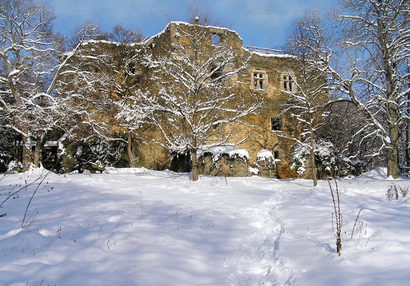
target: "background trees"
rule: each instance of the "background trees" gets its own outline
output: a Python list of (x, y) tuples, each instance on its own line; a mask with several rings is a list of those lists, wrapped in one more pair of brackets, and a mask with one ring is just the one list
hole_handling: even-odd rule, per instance
[[(409, 83), (409, 74), (406, 70), (410, 53), (410, 2), (401, 0), (369, 0), (351, 1), (343, 1), (341, 7), (345, 9), (345, 13), (338, 16), (341, 29), (341, 38), (339, 44), (343, 51), (346, 65), (343, 70), (332, 69), (331, 73), (340, 91), (350, 99), (364, 115), (372, 132), (364, 136), (375, 136), (380, 138), (386, 153), (388, 175), (397, 178), (399, 174), (399, 146), (402, 135), (401, 131), (408, 118), (406, 111), (408, 103)], [(380, 154), (376, 149), (374, 154)]]
[[(133, 95), (137, 89), (138, 76), (132, 65), (132, 58), (138, 49), (137, 42), (142, 40), (141, 32), (124, 29), (121, 25), (116, 25), (111, 33), (105, 32), (91, 24), (87, 24), (83, 27), (94, 27), (91, 33), (87, 34), (85, 40), (80, 45), (74, 56), (70, 60), (68, 66), (60, 80), (62, 97), (75, 98), (76, 105), (72, 108), (77, 111), (77, 123), (71, 132), (73, 135), (71, 144), (76, 145), (80, 148), (86, 148), (89, 153), (95, 153), (89, 157), (85, 156), (83, 151), (80, 157), (85, 159), (84, 163), (79, 163), (83, 159), (77, 158), (77, 164), (88, 165), (88, 161), (99, 160), (105, 164), (115, 164), (121, 157), (126, 143), (130, 150), (131, 142), (131, 130), (124, 130), (122, 122), (115, 117), (120, 111), (120, 102)], [(132, 152), (128, 152), (129, 161), (132, 165)], [(73, 41), (76, 48), (79, 42), (78, 37)], [(81, 30), (77, 35), (82, 35)], [(129, 141), (123, 135), (128, 136)], [(67, 165), (73, 165), (70, 161)]]
[[(22, 137), (23, 147), (23, 169), (27, 169), (30, 163), (39, 166), (41, 159), (41, 152), (50, 132), (54, 132), (58, 129), (65, 133), (73, 134), (80, 129), (85, 138), (90, 138), (85, 129), (98, 137), (110, 137), (106, 123), (99, 120), (102, 112), (113, 111), (112, 97), (108, 103), (109, 94), (113, 92), (111, 88), (116, 88), (114, 75), (110, 74), (113, 70), (119, 70), (119, 66), (114, 66), (124, 59), (111, 56), (98, 45), (93, 45), (92, 40), (111, 39), (127, 43), (141, 40), (141, 33), (127, 30), (118, 25), (114, 27), (112, 33), (104, 33), (89, 22), (77, 30), (72, 40), (70, 49), (65, 53), (65, 46), (64, 37), (54, 33), (52, 29), (52, 21), (54, 17), (51, 8), (44, 4), (38, 4), (32, 0), (2, 0), (0, 8), (0, 26), (1, 32), (0, 49), (0, 89), (3, 126), (13, 130)], [(120, 54), (124, 57), (125, 47)]]
[(0, 0), (0, 56), (1, 60), (0, 65), (0, 93), (1, 97), (0, 101), (4, 125), (18, 133), (22, 136), (24, 142), (23, 147), (23, 164), (25, 169), (32, 160), (32, 154), (31, 150), (32, 140), (36, 140), (39, 146), (44, 140), (45, 134), (54, 125), (53, 114), (54, 99), (51, 94), (55, 84), (53, 78), (59, 70), (58, 57), (61, 52), (62, 44), (62, 38), (58, 35), (54, 34), (51, 27), (51, 22), (54, 17), (50, 8), (43, 4), (37, 4), (31, 0)]
[(206, 26), (210, 25), (213, 26), (228, 27), (229, 29), (232, 25), (232, 22), (223, 22), (219, 19), (218, 18), (214, 18), (212, 14), (212, 9), (209, 7), (204, 7), (199, 3), (200, 2), (195, 0), (188, 4), (188, 17), (187, 22), (192, 24), (196, 24)]
[[(209, 10), (201, 9), (195, 0), (189, 7), (191, 20), (195, 23), (187, 30), (179, 29), (164, 52), (145, 59), (139, 59), (139, 49), (152, 47), (137, 47), (134, 43), (142, 40), (140, 31), (125, 30), (121, 25), (116, 25), (111, 33), (96, 30), (92, 25), (85, 25), (79, 32), (69, 51), (65, 53), (63, 37), (52, 32), (51, 24), (54, 17), (50, 8), (30, 0), (0, 0), (0, 98), (2, 125), (20, 136), (23, 142), (23, 164), (26, 169), (30, 161), (39, 166), (41, 150), (50, 133), (57, 130), (74, 133), (75, 127), (82, 131), (82, 142), (94, 137), (105, 142), (117, 140), (128, 144), (129, 162), (133, 163), (133, 154), (130, 142), (142, 124), (149, 123), (157, 126), (162, 135), (161, 144), (174, 151), (191, 151), (194, 159), (198, 148), (204, 149), (232, 142), (231, 133), (244, 116), (254, 113), (259, 106), (259, 101), (252, 102), (249, 96), (240, 94), (236, 84), (240, 73), (246, 66), (246, 60), (238, 49), (225, 44), (229, 35), (212, 33), (218, 41), (210, 41), (212, 31), (206, 34), (203, 26), (210, 22)], [(399, 174), (400, 156), (405, 154), (410, 163), (408, 122), (410, 85), (409, 59), (410, 47), (409, 1), (400, 0), (346, 0), (341, 3), (342, 13), (336, 17), (341, 26), (332, 33), (338, 33), (338, 42), (332, 43), (318, 12), (311, 11), (298, 21), (288, 47), (297, 57), (300, 68), (293, 79), (294, 89), (282, 88), (289, 100), (282, 105), (299, 123), (302, 133), (298, 143), (310, 149), (312, 160), (317, 139), (316, 133), (323, 122), (322, 109), (330, 88), (339, 101), (349, 101), (346, 110), (359, 112), (366, 123), (347, 127), (349, 132), (338, 132), (350, 138), (338, 142), (347, 142), (350, 157), (385, 154), (389, 175), (396, 178)], [(145, 71), (153, 72), (151, 91), (143, 89), (139, 83), (139, 73), (133, 65), (134, 60), (143, 64)], [(335, 109), (338, 104), (331, 107), (332, 112), (342, 118), (344, 114)], [(115, 40), (116, 44), (112, 45), (104, 40)]]
[[(392, 0), (369, 0), (353, 1), (347, 0), (341, 2), (342, 14), (335, 16), (340, 25), (338, 30), (333, 30), (332, 33), (338, 33), (339, 37), (338, 41), (329, 43), (326, 54), (312, 44), (307, 47), (317, 56), (313, 63), (316, 69), (328, 75), (328, 85), (337, 97), (341, 100), (346, 100), (355, 105), (357, 110), (367, 122), (359, 128), (353, 126), (344, 134), (352, 134), (348, 141), (351, 147), (354, 142), (358, 144), (356, 155), (363, 155), (364, 150), (371, 156), (378, 156), (385, 154), (389, 176), (398, 177), (399, 173), (399, 165), (400, 143), (403, 139), (402, 132), (408, 120), (407, 112), (409, 88), (409, 74), (407, 70), (409, 54), (410, 38), (409, 17), (410, 5), (408, 1)], [(301, 35), (310, 33), (320, 18), (313, 20), (309, 25), (298, 27)], [(316, 29), (314, 39), (320, 39), (326, 36), (326, 31), (322, 29)], [(355, 127), (356, 133), (350, 133)]]

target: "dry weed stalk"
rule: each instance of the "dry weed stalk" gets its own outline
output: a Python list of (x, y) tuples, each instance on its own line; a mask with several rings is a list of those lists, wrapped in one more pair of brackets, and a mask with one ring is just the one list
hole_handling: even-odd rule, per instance
[(336, 179), (334, 179), (335, 183), (335, 189), (333, 189), (331, 182), (331, 178), (328, 177), (327, 179), (329, 186), (333, 202), (334, 209), (334, 213), (332, 213), (332, 228), (334, 233), (336, 237), (336, 249), (339, 256), (340, 256), (342, 247), (341, 237), (343, 220), (340, 207), (340, 201), (339, 190), (338, 185)]

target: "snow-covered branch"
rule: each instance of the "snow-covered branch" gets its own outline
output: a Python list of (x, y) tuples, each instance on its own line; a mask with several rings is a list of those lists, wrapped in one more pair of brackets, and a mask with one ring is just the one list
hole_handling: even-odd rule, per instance
[(163, 136), (162, 145), (174, 151), (190, 151), (195, 154), (198, 149), (207, 150), (208, 148), (232, 143), (228, 143), (236, 127), (240, 124), (244, 123), (241, 119), (256, 112), (261, 106), (260, 98), (240, 94), (236, 88), (237, 81), (234, 76), (247, 67), (249, 58), (244, 59), (230, 46), (226, 44), (211, 46), (209, 30), (202, 27), (193, 25), (186, 29), (177, 29), (176, 35), (180, 35), (172, 43), (169, 48), (165, 48), (161, 56), (153, 57), (154, 56), (145, 57), (145, 64), (153, 70), (153, 79), (157, 86), (159, 92), (150, 94), (151, 103), (145, 102), (152, 107), (148, 115), (150, 122), (158, 127)]

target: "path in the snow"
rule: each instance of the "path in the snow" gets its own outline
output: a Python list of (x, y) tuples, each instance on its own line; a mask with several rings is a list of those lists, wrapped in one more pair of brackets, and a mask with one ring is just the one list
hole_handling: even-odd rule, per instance
[(278, 190), (271, 198), (262, 203), (245, 209), (246, 214), (254, 222), (250, 225), (256, 229), (249, 234), (241, 237), (236, 249), (235, 254), (226, 261), (225, 266), (229, 273), (229, 279), (232, 285), (293, 285), (294, 281), (293, 272), (286, 262), (286, 258), (281, 256), (279, 252), (281, 245), (282, 236), (285, 230), (285, 225), (276, 215), (276, 209), (286, 197), (286, 192)]

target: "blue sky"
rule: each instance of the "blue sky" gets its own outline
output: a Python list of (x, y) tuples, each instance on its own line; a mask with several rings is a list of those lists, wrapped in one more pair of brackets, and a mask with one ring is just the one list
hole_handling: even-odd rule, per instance
[[(192, 3), (192, 0), (42, 0), (52, 5), (57, 18), (54, 22), (54, 29), (68, 36), (77, 27), (82, 26), (85, 22), (90, 21), (96, 24), (99, 23), (104, 30), (110, 31), (115, 24), (122, 24), (124, 28), (131, 29), (141, 28), (144, 36), (152, 36), (162, 31), (170, 20), (186, 20), (188, 16), (188, 4)], [(308, 8), (321, 7), (322, 10), (326, 10), (337, 3), (338, 0), (219, 0), (199, 0), (200, 5), (211, 9), (213, 19), (219, 18), (221, 22), (232, 23), (231, 28), (237, 31), (243, 40), (243, 44), (260, 47), (281, 48), (290, 32), (292, 23)]]

